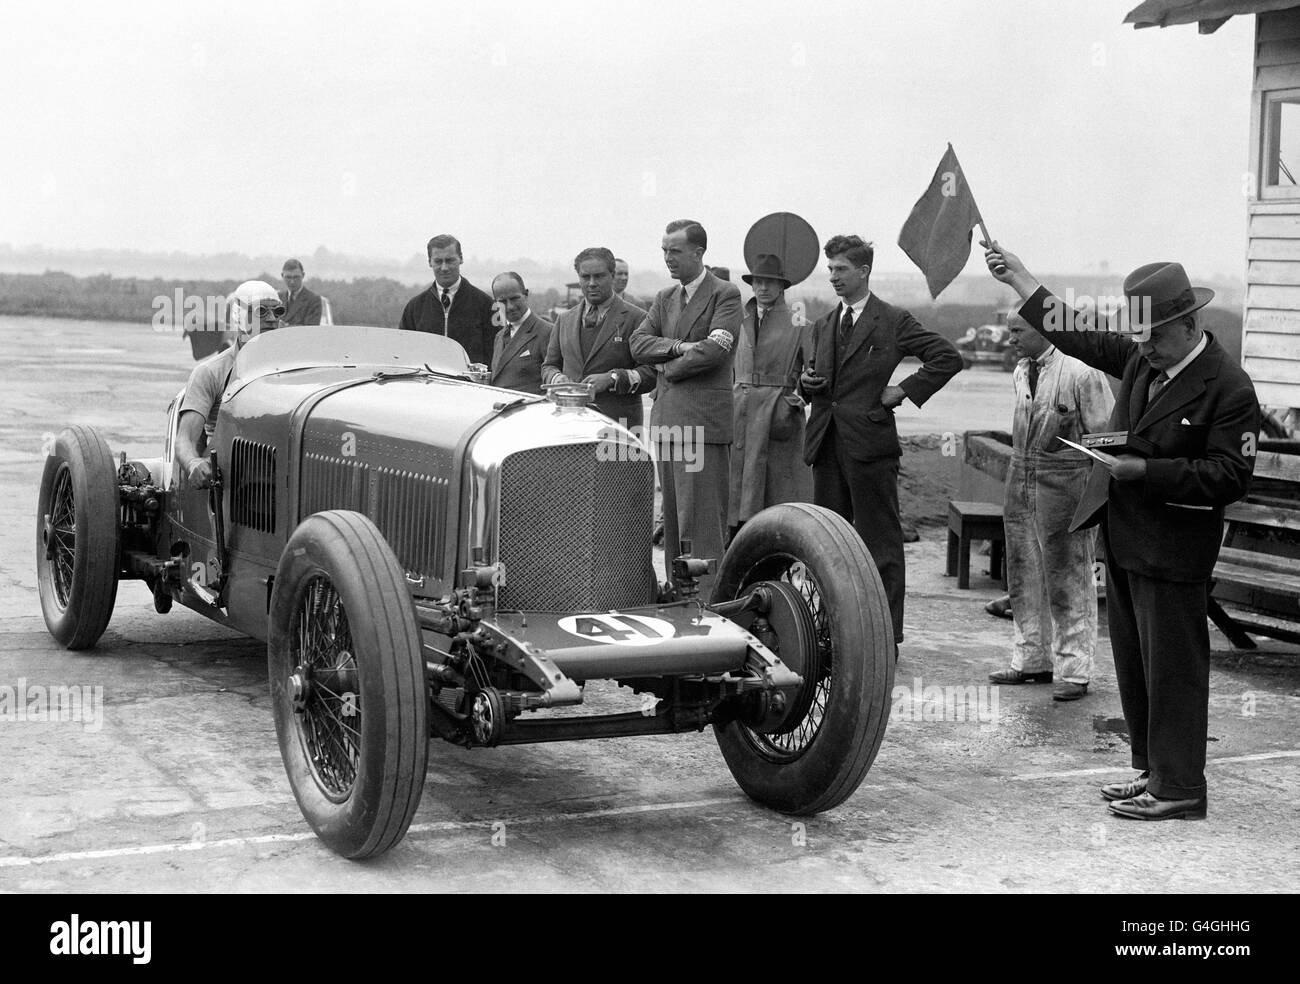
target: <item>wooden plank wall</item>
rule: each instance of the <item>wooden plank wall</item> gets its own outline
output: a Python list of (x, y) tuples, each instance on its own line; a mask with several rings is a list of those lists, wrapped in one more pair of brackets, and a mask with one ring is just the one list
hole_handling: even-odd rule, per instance
[[(1300, 407), (1300, 187), (1293, 198), (1252, 196), (1248, 205), (1247, 291), (1244, 314), (1242, 364), (1253, 379), (1261, 404), (1277, 407)], [(1262, 151), (1264, 93), (1274, 90), (1300, 88), (1300, 6), (1281, 11), (1260, 13), (1256, 20), (1255, 82), (1252, 97), (1251, 149), (1253, 173), (1263, 182)]]

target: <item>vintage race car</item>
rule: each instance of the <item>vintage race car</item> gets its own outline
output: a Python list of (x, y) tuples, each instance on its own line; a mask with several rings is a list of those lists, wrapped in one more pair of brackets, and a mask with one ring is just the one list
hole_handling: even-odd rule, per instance
[[(267, 643), (270, 688), (283, 763), (303, 815), (329, 848), (352, 859), (381, 854), (403, 838), (421, 798), (431, 737), (471, 746), (700, 731), (711, 724), (733, 777), (750, 797), (781, 812), (805, 815), (835, 807), (857, 788), (877, 754), (887, 720), (896, 657), (886, 599), (874, 564), (851, 525), (829, 511), (798, 503), (770, 508), (745, 525), (721, 558), (694, 558), (684, 541), (670, 585), (657, 585), (652, 563), (653, 461), (638, 438), (589, 407), (588, 387), (568, 385), (539, 398), (483, 385), (458, 343), (430, 334), (361, 327), (285, 328), (250, 340), (237, 357), (209, 450), (219, 480), (209, 490), (190, 490), (176, 463), (177, 400), (160, 459), (118, 462), (101, 436), (85, 425), (63, 430), (44, 468), (37, 513), (39, 587), (45, 620), (54, 639), (71, 650), (93, 647), (110, 620), (119, 579), (142, 579), (162, 614), (176, 602)], [(640, 708), (622, 713), (567, 715), (593, 680), (613, 680), (639, 694)], [(718, 563), (712, 598), (700, 598), (697, 580)]]

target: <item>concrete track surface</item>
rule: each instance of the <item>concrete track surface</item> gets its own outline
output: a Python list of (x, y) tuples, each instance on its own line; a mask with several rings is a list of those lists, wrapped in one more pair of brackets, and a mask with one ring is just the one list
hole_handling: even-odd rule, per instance
[[(1090, 695), (1077, 703), (1054, 704), (1048, 686), (1002, 687), (940, 712), (925, 689), (979, 686), (1008, 659), (1011, 626), (982, 612), (998, 589), (982, 574), (966, 592), (942, 575), (944, 545), (932, 528), (908, 548), (907, 639), (898, 665), (895, 716), (867, 781), (841, 808), (797, 823), (750, 802), (733, 782), (710, 733), (466, 751), (434, 742), (423, 802), (408, 837), (385, 857), (364, 864), (340, 860), (318, 842), (298, 813), (280, 762), (269, 704), (263, 648), (183, 609), (157, 616), (142, 584), (124, 583), (110, 627), (96, 650), (70, 654), (53, 644), (40, 615), (34, 573), (35, 509), (44, 440), (69, 422), (101, 427), (112, 448), (143, 457), (158, 454), (166, 405), (193, 365), (183, 339), (134, 325), (0, 318), (5, 357), (0, 367), (0, 685), (102, 687), (101, 713), (90, 723), (0, 720), (0, 892), (524, 891), (1273, 892), (1300, 890), (1300, 648), (1262, 641), (1256, 653), (1236, 653), (1215, 633), (1210, 718), (1209, 820), (1139, 824), (1108, 816), (1096, 786), (1129, 774), (1127, 740), (1108, 645), (1103, 639)], [(1006, 415), (1006, 376), (976, 369), (937, 397), (917, 420), (936, 431), (998, 425)], [(627, 693), (592, 687), (599, 708), (630, 700)]]

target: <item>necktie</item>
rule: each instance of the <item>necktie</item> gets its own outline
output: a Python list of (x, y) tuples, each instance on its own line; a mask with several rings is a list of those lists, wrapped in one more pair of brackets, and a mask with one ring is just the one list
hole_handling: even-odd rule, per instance
[(588, 304), (584, 312), (580, 335), (580, 342), (584, 358), (589, 355), (593, 345), (597, 331), (597, 310)]
[(1155, 401), (1169, 381), (1169, 376), (1162, 370), (1150, 384), (1148, 392), (1148, 405)]
[(444, 287), (441, 290), (441, 306), (445, 314), (449, 309), (451, 304), (451, 300), (448, 288)]
[(686, 286), (684, 284), (681, 289), (681, 307), (683, 312), (689, 301), (689, 299)]
[(846, 344), (851, 333), (854, 324), (851, 308), (846, 307), (842, 318), (839, 325), (838, 340), (841, 347)]
[(1036, 390), (1041, 370), (1041, 367), (1037, 359), (1031, 357), (1029, 361), (1028, 370), (1028, 382), (1031, 399), (1036, 395)]

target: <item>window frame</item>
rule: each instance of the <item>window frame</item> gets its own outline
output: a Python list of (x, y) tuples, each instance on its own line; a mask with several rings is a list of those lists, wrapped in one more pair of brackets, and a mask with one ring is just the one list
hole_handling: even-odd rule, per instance
[[(1263, 91), (1261, 95), (1260, 157), (1259, 200), (1300, 200), (1300, 167), (1296, 171), (1297, 184), (1269, 183), (1270, 164), (1276, 160), (1279, 143), (1282, 105), (1288, 103), (1295, 104), (1300, 110), (1300, 86)], [(1300, 129), (1300, 118), (1296, 123)]]

